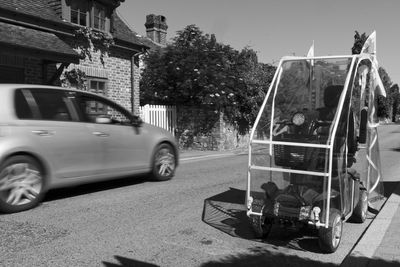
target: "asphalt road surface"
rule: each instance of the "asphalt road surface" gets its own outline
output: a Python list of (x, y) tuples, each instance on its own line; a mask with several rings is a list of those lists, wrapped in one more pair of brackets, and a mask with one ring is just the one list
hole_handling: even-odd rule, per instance
[(378, 128), (381, 156), (382, 174), (385, 182), (395, 182), (400, 181), (400, 174), (399, 170), (400, 164), (400, 124), (390, 124)]
[[(287, 231), (279, 228), (273, 229), (273, 234), (265, 240), (255, 239), (248, 225), (243, 204), (245, 195), (247, 155), (242, 154), (219, 157), (206, 157), (183, 160), (174, 179), (167, 182), (148, 182), (145, 177), (135, 177), (109, 182), (51, 191), (39, 207), (22, 213), (7, 215), (0, 215), (0, 266), (175, 266), (328, 266), (338, 266), (350, 251), (371, 221), (372, 214), (364, 224), (346, 223), (340, 247), (335, 254), (322, 254), (319, 249), (317, 240), (311, 231)], [(382, 141), (389, 135), (400, 135), (400, 126), (386, 126), (381, 133), (381, 146), (390, 153), (385, 154), (381, 161), (386, 164), (395, 157), (399, 158), (396, 149), (400, 144), (396, 144), (394, 136), (391, 142)], [(395, 166), (389, 172), (394, 175)]]

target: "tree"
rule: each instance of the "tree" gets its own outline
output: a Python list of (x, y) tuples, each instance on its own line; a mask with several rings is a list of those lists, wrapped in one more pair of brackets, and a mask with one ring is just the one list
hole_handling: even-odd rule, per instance
[(87, 90), (86, 81), (86, 76), (85, 72), (84, 72), (79, 69), (74, 68), (74, 69), (68, 71), (68, 70), (65, 71), (60, 79), (61, 83), (63, 87), (74, 87), (81, 90)]
[(387, 118), (391, 117), (391, 110), (393, 99), (392, 101), (392, 96), (390, 92), (390, 87), (391, 89), (392, 82), (388, 74), (384, 68), (380, 67), (379, 68), (378, 72), (381, 79), (386, 93), (386, 97), (382, 96), (383, 95), (378, 95), (378, 111), (377, 113), (378, 117), (383, 118)]
[(400, 99), (400, 95), (399, 88), (398, 84), (394, 84), (390, 89), (390, 93), (392, 100), (392, 122), (396, 122), (396, 118), (399, 110)]
[(354, 39), (354, 43), (352, 49), (352, 54), (360, 54), (363, 46), (368, 37), (365, 32), (360, 35), (361, 34), (357, 31), (355, 31)]
[[(258, 63), (256, 52), (249, 48), (238, 51), (227, 45), (217, 42), (215, 35), (204, 34), (196, 25), (188, 25), (182, 30), (178, 32), (172, 43), (163, 49), (149, 53), (144, 59), (145, 67), (142, 74), (141, 85), (141, 102), (145, 104), (149, 103), (156, 104), (168, 104), (190, 106), (202, 106), (206, 105), (217, 112), (222, 112), (229, 122), (242, 132), (247, 131), (255, 119), (257, 111), (263, 100), (266, 91), (272, 78), (274, 67)], [(205, 132), (211, 129), (213, 121), (210, 121), (210, 127), (203, 127)]]

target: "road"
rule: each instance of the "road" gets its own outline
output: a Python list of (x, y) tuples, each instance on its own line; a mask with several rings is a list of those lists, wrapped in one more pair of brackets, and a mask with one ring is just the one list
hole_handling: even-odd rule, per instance
[[(341, 245), (335, 254), (320, 254), (317, 239), (308, 232), (286, 232), (276, 228), (272, 236), (263, 241), (254, 238), (247, 222), (243, 205), (246, 180), (247, 154), (231, 154), (226, 156), (194, 158), (183, 160), (174, 179), (167, 182), (150, 182), (144, 177), (132, 177), (116, 181), (51, 191), (39, 207), (22, 213), (7, 215), (0, 215), (0, 266), (163, 266), (259, 266), (263, 264), (269, 266), (338, 266), (350, 251), (371, 221), (372, 216), (363, 224), (346, 223)], [(399, 161), (396, 148), (400, 147), (399, 140), (400, 126), (387, 126), (379, 133), (383, 155), (382, 164), (386, 166), (390, 165), (389, 171), (390, 181), (394, 181), (396, 167), (391, 163)]]
[(399, 170), (400, 140), (400, 124), (391, 124), (379, 128), (378, 132), (379, 136), (380, 148), (382, 159), (381, 158), (382, 172), (385, 182), (395, 182), (400, 180)]

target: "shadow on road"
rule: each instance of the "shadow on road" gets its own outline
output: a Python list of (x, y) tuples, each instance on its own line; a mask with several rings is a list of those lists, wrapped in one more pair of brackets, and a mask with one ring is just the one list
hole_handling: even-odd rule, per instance
[(47, 193), (43, 202), (46, 202), (66, 198), (89, 194), (91, 193), (103, 191), (122, 187), (134, 185), (142, 183), (149, 181), (149, 177), (144, 175), (139, 176), (131, 176), (117, 179), (113, 180), (99, 182), (70, 187), (55, 189), (51, 190)]
[(265, 239), (258, 239), (256, 238), (246, 215), (246, 210), (244, 205), (245, 201), (245, 191), (233, 188), (230, 188), (229, 190), (209, 198), (204, 201), (204, 204), (202, 218), (203, 222), (215, 228), (232, 236), (263, 243), (267, 243), (277, 247), (284, 247), (298, 250), (302, 250), (319, 253), (320, 251), (317, 238), (314, 230), (307, 228), (298, 230), (286, 228), (282, 228), (278, 225), (274, 225), (269, 236)]
[[(240, 267), (244, 266), (249, 267), (264, 266), (275, 267), (273, 266), (282, 267), (288, 266), (295, 267), (300, 266), (298, 267), (306, 266), (310, 267), (317, 266), (328, 267), (339, 266), (332, 263), (326, 263), (311, 259), (298, 256), (272, 252), (260, 247), (250, 249), (248, 253), (243, 253), (236, 255), (231, 255), (216, 261), (210, 261), (199, 265), (202, 267), (222, 267), (226, 266), (235, 267), (235, 266)], [(382, 266), (384, 267), (399, 266), (400, 263), (396, 261), (389, 261), (381, 259), (371, 259), (363, 257), (348, 257), (343, 263), (347, 266)], [(105, 267), (160, 267), (157, 265), (119, 256), (114, 256), (118, 263), (102, 262)]]
[[(366, 266), (371, 267), (375, 266), (382, 267), (396, 267), (400, 266), (400, 262), (395, 260), (387, 260), (380, 258), (374, 258), (358, 257), (350, 255), (342, 262), (341, 266), (345, 267), (360, 266)], [(389, 256), (386, 258), (390, 258)]]
[[(207, 267), (242, 266), (250, 267), (255, 266), (267, 266), (272, 267), (276, 266), (280, 267), (289, 266), (293, 267), (300, 266), (305, 266), (309, 267), (318, 266), (329, 267), (338, 265), (331, 263), (325, 263), (317, 260), (291, 255), (279, 253), (275, 253), (261, 248), (257, 248), (248, 253), (244, 253), (233, 256), (229, 256), (217, 261), (212, 261), (202, 264), (201, 267)], [(352, 257), (352, 266), (366, 266), (367, 261), (369, 266), (399, 266), (399, 262), (382, 260), (383, 259), (370, 259), (363, 257)]]
[(121, 256), (114, 256), (115, 259), (119, 262), (118, 264), (107, 262), (102, 262), (105, 267), (147, 267), (160, 267), (157, 265), (140, 261), (123, 257)]
[(247, 222), (246, 212), (244, 208), (245, 195), (245, 191), (231, 188), (229, 190), (209, 198), (204, 201), (204, 205), (202, 219), (203, 221), (213, 227), (233, 236), (248, 239), (254, 238), (252, 231)]
[(399, 183), (399, 182), (395, 181), (397, 182), (383, 182), (384, 192), (384, 194), (385, 198), (389, 198), (390, 196), (394, 191)]

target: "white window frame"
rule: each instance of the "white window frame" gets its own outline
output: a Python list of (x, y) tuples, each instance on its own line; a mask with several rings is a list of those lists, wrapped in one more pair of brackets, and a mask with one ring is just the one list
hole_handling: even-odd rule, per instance
[[(110, 32), (111, 26), (111, 7), (101, 4), (95, 1), (89, 0), (72, 0), (68, 1), (70, 3), (68, 6), (67, 4), (67, 0), (62, 0), (62, 16), (64, 20), (76, 25), (84, 27), (90, 27), (98, 31), (105, 32)], [(72, 22), (72, 18), (71, 14), (73, 10), (71, 9), (71, 3), (74, 1), (82, 3), (82, 1), (86, 1), (88, 6), (88, 10), (86, 13), (86, 25), (79, 24), (80, 18), (80, 14), (83, 13), (78, 8), (78, 23)], [(95, 8), (98, 8), (104, 12), (104, 18), (100, 18), (95, 15)], [(104, 25), (102, 28), (101, 23), (95, 29), (95, 22), (96, 16), (99, 21), (101, 19)]]

